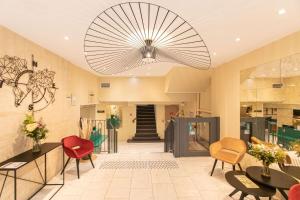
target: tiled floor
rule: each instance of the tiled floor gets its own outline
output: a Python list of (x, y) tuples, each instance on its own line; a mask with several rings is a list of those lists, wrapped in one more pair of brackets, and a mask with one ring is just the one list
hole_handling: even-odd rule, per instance
[[(232, 199), (227, 196), (233, 189), (225, 180), (223, 171), (218, 166), (213, 176), (208, 175), (214, 161), (209, 157), (196, 157), (174, 158), (172, 154), (168, 153), (162, 153), (163, 149), (163, 143), (143, 144), (133, 144), (121, 143), (119, 149), (120, 153), (116, 154), (100, 154), (95, 161), (95, 169), (92, 169), (90, 163), (81, 163), (80, 170), (81, 177), (78, 181), (76, 174), (75, 162), (71, 163), (66, 171), (66, 184), (53, 199), (58, 200), (150, 200), (219, 200)], [(176, 169), (99, 169), (102, 162), (109, 161), (144, 160), (175, 160), (180, 167)], [(51, 188), (44, 191), (34, 199), (47, 199), (47, 194), (51, 194)], [(238, 199), (240, 195), (235, 195), (234, 199)], [(228, 165), (227, 171), (232, 168)]]

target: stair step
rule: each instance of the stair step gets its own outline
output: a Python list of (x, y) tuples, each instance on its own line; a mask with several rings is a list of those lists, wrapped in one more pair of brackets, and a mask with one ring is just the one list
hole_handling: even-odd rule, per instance
[(153, 118), (137, 118), (138, 121), (155, 121), (155, 117), (151, 117)]
[(137, 133), (136, 132), (135, 137), (158, 137), (158, 134), (156, 133)]
[(158, 137), (136, 137), (136, 136), (131, 139), (136, 140), (160, 140), (160, 138)]
[(136, 130), (137, 133), (156, 133), (156, 132), (155, 128), (154, 130)]
[(156, 127), (156, 125), (148, 124), (150, 125), (137, 125), (137, 127), (135, 128), (140, 129), (155, 129)]

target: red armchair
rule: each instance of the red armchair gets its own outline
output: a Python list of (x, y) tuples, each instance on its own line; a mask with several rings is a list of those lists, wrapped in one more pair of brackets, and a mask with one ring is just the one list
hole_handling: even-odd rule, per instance
[(300, 198), (300, 184), (295, 184), (297, 185), (292, 186), (289, 191), (288, 194), (288, 199), (291, 200), (299, 200)]
[(94, 165), (93, 162), (91, 158), (91, 154), (94, 150), (94, 146), (92, 142), (88, 140), (80, 138), (80, 137), (73, 135), (74, 136), (70, 136), (63, 138), (61, 142), (62, 142), (64, 152), (66, 153), (69, 158), (68, 159), (64, 166), (62, 171), (61, 174), (63, 173), (71, 158), (75, 158), (76, 159), (77, 171), (78, 179), (80, 178), (79, 171), (79, 163), (80, 159), (86, 156), (88, 156), (93, 167), (94, 169)]

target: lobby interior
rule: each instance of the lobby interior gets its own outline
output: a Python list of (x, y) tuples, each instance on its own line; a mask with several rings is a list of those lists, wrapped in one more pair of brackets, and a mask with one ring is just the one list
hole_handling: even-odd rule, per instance
[[(254, 0), (208, 1), (150, 0), (141, 2), (115, 0), (31, 1), (0, 0), (0, 199), (71, 200), (207, 200), (252, 199), (300, 199), (300, 10), (300, 0)], [(264, 150), (275, 155), (262, 155)]]

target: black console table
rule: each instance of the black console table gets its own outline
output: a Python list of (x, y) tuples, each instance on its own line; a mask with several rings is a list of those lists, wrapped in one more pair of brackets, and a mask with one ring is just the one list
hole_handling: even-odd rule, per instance
[[(21, 166), (16, 168), (0, 168), (0, 172), (3, 171), (7, 172), (5, 173), (0, 173), (0, 175), (1, 175), (5, 176), (4, 181), (3, 181), (0, 193), (0, 200), (2, 195), (2, 193), (8, 176), (14, 179), (14, 200), (17, 200), (17, 179), (34, 183), (39, 184), (42, 186), (28, 199), (30, 199), (34, 196), (42, 189), (46, 186), (48, 185), (55, 186), (60, 186), (57, 191), (53, 194), (51, 198), (63, 187), (65, 179), (64, 174), (65, 173), (62, 174), (63, 178), (63, 179), (62, 183), (53, 184), (47, 183), (47, 153), (59, 147), (61, 147), (61, 143), (45, 143), (41, 145), (41, 152), (35, 153), (33, 153), (31, 149), (25, 152), (15, 156), (1, 163), (0, 162), (0, 167), (7, 164), (11, 162), (23, 162), (25, 163)], [(28, 179), (18, 178), (17, 175), (17, 170), (25, 166), (29, 163), (32, 163), (30, 162), (34, 162), (43, 181), (42, 183), (35, 181), (33, 181)], [(44, 176), (43, 176), (41, 171), (36, 161), (36, 160), (41, 157), (44, 156), (45, 167), (44, 172)], [(63, 159), (62, 166), (63, 167), (65, 161), (64, 154), (65, 153), (61, 153), (63, 154), (62, 159)], [(13, 171), (13, 176), (8, 175), (9, 171)]]

